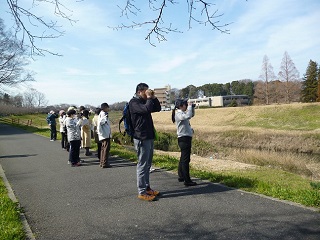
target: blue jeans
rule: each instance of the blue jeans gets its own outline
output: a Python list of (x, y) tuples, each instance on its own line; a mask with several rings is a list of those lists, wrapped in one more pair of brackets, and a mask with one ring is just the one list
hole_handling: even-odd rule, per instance
[(145, 194), (146, 192), (147, 187), (150, 187), (149, 174), (150, 176), (150, 170), (152, 163), (153, 154), (154, 146), (154, 140), (152, 139), (142, 140), (134, 139), (134, 146), (137, 153), (138, 158), (137, 169), (137, 181), (138, 193), (141, 194)]

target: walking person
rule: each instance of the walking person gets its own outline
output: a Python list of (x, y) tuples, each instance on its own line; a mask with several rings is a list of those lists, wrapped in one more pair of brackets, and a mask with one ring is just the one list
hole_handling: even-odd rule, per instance
[(129, 103), (129, 109), (131, 117), (132, 126), (134, 130), (133, 140), (135, 149), (137, 153), (138, 158), (137, 169), (137, 176), (138, 198), (142, 200), (151, 201), (155, 200), (157, 195), (158, 197), (161, 192), (151, 189), (149, 176), (152, 163), (153, 154), (154, 148), (154, 141), (155, 135), (153, 121), (151, 114), (153, 112), (158, 112), (162, 109), (159, 101), (154, 94), (153, 90), (149, 89), (149, 86), (145, 83), (139, 83), (136, 88), (136, 92), (134, 96)]
[(180, 159), (178, 169), (178, 177), (179, 175), (178, 182), (184, 182), (184, 186), (194, 186), (198, 183), (191, 181), (189, 170), (190, 170), (190, 159), (192, 143), (193, 130), (191, 127), (189, 120), (194, 116), (195, 112), (194, 106), (189, 101), (189, 103), (185, 100), (178, 99), (175, 105), (175, 109), (172, 110), (172, 123), (176, 123), (178, 140), (178, 144), (181, 151)]
[(57, 137), (56, 122), (56, 118), (60, 117), (52, 110), (48, 113), (46, 120), (48, 124), (50, 127), (51, 134), (50, 139), (50, 141), (55, 141)]
[(101, 147), (102, 143), (99, 140), (98, 132), (97, 131), (98, 121), (99, 115), (101, 111), (101, 108), (96, 108), (95, 110), (95, 114), (92, 120), (92, 126), (93, 130), (94, 140), (97, 145), (97, 155), (95, 155), (99, 158), (97, 159), (100, 159)]
[(109, 109), (109, 105), (106, 103), (102, 103), (101, 106), (101, 110), (98, 119), (97, 130), (100, 143), (101, 141), (100, 161), (100, 167), (103, 168), (110, 168), (112, 167), (108, 162), (110, 147), (110, 140), (112, 136), (111, 133), (110, 121), (108, 115)]
[(62, 111), (59, 111), (59, 116), (60, 114), (59, 121), (60, 130), (61, 138), (61, 145), (62, 149), (67, 149), (68, 142), (67, 137), (67, 133), (65, 123), (66, 116), (66, 112), (64, 110), (60, 110)]
[(81, 142), (81, 147), (85, 149), (85, 155), (88, 156), (92, 155), (92, 154), (89, 150), (91, 146), (91, 126), (92, 124), (90, 119), (89, 118), (89, 111), (85, 109), (82, 111), (82, 115), (80, 119), (79, 120), (79, 124), (81, 127), (81, 137), (82, 141)]
[(69, 154), (69, 161), (72, 167), (74, 167), (81, 166), (79, 154), (80, 154), (81, 136), (80, 128), (80, 124), (78, 120), (77, 122), (75, 118), (76, 114), (76, 110), (72, 109), (67, 112), (67, 117), (65, 121), (65, 123), (67, 128), (68, 140), (70, 145)]

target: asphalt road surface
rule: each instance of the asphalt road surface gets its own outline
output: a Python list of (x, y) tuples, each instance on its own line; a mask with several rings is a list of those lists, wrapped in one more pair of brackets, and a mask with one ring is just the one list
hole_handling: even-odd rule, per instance
[(110, 158), (113, 168), (101, 169), (95, 156), (85, 157), (81, 150), (81, 158), (86, 161), (82, 167), (71, 167), (67, 163), (68, 156), (66, 151), (62, 150), (58, 141), (52, 142), (47, 138), (33, 134), (5, 125), (0, 125), (0, 163), (18, 200), (23, 208), (27, 219), (33, 233), (37, 240), (102, 239), (279, 239), (320, 239), (320, 213), (309, 209), (232, 189), (216, 184), (198, 181), (199, 185), (195, 187), (186, 187), (177, 181), (177, 175), (161, 170), (151, 173), (151, 183), (153, 188), (162, 192), (162, 196), (157, 202), (145, 202), (137, 198), (136, 175), (136, 165), (130, 162), (116, 157)]

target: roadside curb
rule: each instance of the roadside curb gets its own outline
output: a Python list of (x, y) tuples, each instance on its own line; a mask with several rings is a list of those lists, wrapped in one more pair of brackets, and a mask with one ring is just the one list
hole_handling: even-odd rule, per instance
[[(4, 171), (0, 163), (0, 175), (8, 192), (8, 195), (11, 200), (16, 203), (17, 203), (19, 208), (20, 208), (20, 205), (14, 193), (8, 180), (5, 175)], [(36, 240), (28, 223), (26, 217), (24, 213), (20, 212), (20, 218), (23, 225), (24, 230), (26, 234), (26, 239), (29, 240)]]

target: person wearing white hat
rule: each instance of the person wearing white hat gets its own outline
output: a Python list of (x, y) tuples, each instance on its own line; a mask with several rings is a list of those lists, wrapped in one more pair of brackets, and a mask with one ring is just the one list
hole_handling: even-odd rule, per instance
[(51, 131), (50, 141), (55, 141), (57, 137), (56, 124), (56, 118), (60, 117), (56, 114), (52, 109), (48, 114), (46, 119)]

